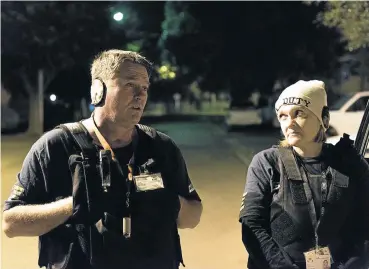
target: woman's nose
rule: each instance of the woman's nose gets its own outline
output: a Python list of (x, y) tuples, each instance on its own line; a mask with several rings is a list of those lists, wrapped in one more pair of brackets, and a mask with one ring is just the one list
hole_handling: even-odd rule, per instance
[(287, 127), (291, 127), (295, 125), (296, 124), (295, 119), (291, 118), (292, 117), (287, 117), (286, 121), (286, 125)]

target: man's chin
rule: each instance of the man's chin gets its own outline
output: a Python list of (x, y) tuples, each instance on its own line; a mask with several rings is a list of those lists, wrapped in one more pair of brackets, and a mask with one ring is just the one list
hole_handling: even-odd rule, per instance
[(142, 112), (138, 112), (133, 114), (132, 113), (132, 117), (131, 122), (134, 124), (138, 124), (140, 121), (142, 117), (143, 112), (142, 114)]

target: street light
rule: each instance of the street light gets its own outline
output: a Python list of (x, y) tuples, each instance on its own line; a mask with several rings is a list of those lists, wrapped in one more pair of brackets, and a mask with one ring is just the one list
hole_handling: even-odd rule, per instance
[(122, 12), (116, 12), (113, 16), (114, 20), (117, 21), (121, 21), (123, 19), (124, 15)]
[(56, 95), (55, 94), (51, 94), (50, 96), (50, 100), (53, 102), (57, 101), (56, 100)]

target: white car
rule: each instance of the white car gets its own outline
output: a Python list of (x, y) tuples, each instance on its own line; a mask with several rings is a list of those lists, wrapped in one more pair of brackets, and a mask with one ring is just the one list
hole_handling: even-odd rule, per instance
[(260, 109), (258, 109), (254, 106), (248, 103), (242, 104), (237, 104), (233, 102), (230, 107), (227, 115), (225, 118), (225, 123), (227, 127), (227, 130), (230, 131), (235, 127), (239, 127), (251, 125), (259, 125), (263, 122), (262, 121), (260, 114)]
[(345, 95), (338, 100), (334, 105), (330, 107), (330, 126), (327, 132), (328, 136), (342, 136), (344, 132), (350, 135), (355, 135), (358, 131), (364, 112), (367, 103), (369, 99), (369, 91), (364, 91), (351, 94)]

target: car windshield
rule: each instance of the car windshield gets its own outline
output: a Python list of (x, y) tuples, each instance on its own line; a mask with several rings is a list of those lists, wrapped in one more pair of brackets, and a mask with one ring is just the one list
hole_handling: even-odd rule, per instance
[(338, 110), (354, 95), (354, 93), (349, 93), (351, 94), (346, 94), (340, 97), (330, 108), (330, 110)]

